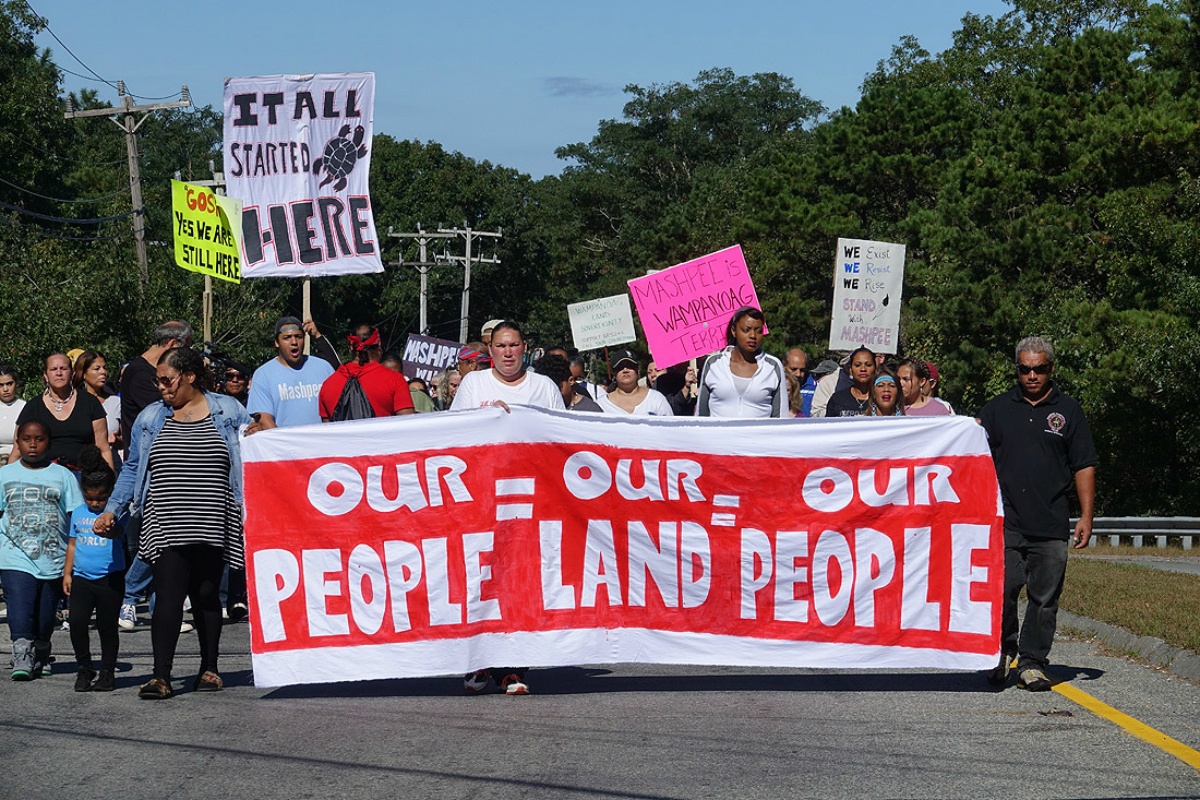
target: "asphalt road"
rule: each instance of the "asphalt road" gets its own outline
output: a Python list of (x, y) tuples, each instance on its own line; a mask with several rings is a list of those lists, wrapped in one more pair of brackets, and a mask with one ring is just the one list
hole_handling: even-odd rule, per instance
[[(167, 702), (139, 701), (135, 689), (150, 674), (149, 628), (124, 634), (116, 693), (75, 694), (67, 633), (56, 632), (57, 674), (31, 683), (0, 682), (0, 798), (401, 798), (1021, 798), (1200, 797), (1200, 771), (1057, 693), (990, 692), (981, 675), (949, 672), (846, 672), (620, 665), (530, 671), (530, 697), (465, 696), (455, 678), (363, 682), (263, 691), (252, 686), (246, 624), (226, 626), (222, 672), (229, 686), (219, 694), (198, 694), (183, 690)], [(1098, 651), (1089, 643), (1058, 641), (1053, 675), (1192, 748), (1200, 750), (1200, 686)], [(184, 635), (176, 669), (190, 678), (197, 665), (195, 635)]]

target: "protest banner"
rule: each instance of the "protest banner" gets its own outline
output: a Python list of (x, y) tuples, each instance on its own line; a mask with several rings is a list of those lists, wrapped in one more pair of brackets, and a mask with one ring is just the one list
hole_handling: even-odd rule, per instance
[(628, 295), (621, 294), (567, 305), (574, 347), (578, 350), (591, 350), (636, 341), (636, 334)]
[(180, 268), (239, 284), (241, 277), (241, 261), (239, 241), (241, 233), (241, 202), (235, 199), (217, 195), (209, 188), (172, 180), (172, 208), (175, 261)]
[(409, 334), (402, 357), (402, 371), (407, 380), (420, 379), (430, 382), (444, 370), (457, 364), (460, 353), (464, 346), (458, 342), (414, 334)]
[(761, 309), (740, 245), (736, 245), (628, 282), (653, 359), (660, 369), (724, 348), (726, 344), (725, 329), (734, 311), (747, 304)]
[(834, 290), (830, 334), (830, 350), (851, 350), (864, 345), (877, 353), (897, 353), (906, 246), (901, 244), (838, 238), (835, 260)]
[(984, 432), (964, 417), (794, 421), (631, 418), (516, 408), (493, 408), (271, 430), (243, 439), (247, 557), (254, 681), (260, 686), (459, 674), (497, 665), (553, 666), (623, 662), (845, 668), (990, 668), (998, 661), (1003, 575), (1003, 523), (996, 478)]
[(243, 201), (242, 269), (244, 277), (306, 277), (383, 272), (368, 186), (372, 141), (374, 73), (343, 73), (319, 75), (286, 75), (226, 79), (224, 97), (224, 159), (228, 194)]

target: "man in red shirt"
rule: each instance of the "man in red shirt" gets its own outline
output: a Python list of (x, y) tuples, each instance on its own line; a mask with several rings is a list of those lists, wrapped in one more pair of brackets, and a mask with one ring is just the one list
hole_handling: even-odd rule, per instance
[(319, 396), (320, 416), (324, 422), (330, 421), (349, 376), (357, 378), (377, 417), (414, 413), (414, 404), (406, 381), (402, 375), (380, 364), (383, 352), (379, 330), (366, 325), (359, 325), (348, 338), (356, 353), (356, 360), (342, 365), (322, 385)]

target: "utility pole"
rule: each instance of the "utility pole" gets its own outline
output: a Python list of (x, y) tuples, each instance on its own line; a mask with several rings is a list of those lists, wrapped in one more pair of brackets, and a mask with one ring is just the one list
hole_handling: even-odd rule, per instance
[(148, 261), (145, 238), (144, 210), (140, 180), (139, 160), (137, 151), (136, 132), (151, 112), (179, 108), (190, 108), (192, 104), (188, 87), (183, 84), (181, 101), (136, 105), (132, 97), (126, 93), (124, 81), (118, 81), (117, 85), (121, 106), (78, 111), (74, 111), (68, 95), (65, 119), (103, 116), (108, 117), (125, 133), (130, 177), (131, 199), (133, 207), (133, 229), (140, 272), (141, 290), (145, 289), (149, 282)]
[(439, 228), (438, 233), (460, 236), (465, 240), (465, 256), (452, 256), (445, 252), (441, 257), (445, 262), (460, 263), (464, 266), (464, 279), (461, 308), (459, 339), (461, 343), (467, 343), (469, 300), (471, 281), (471, 270), (472, 264), (500, 264), (500, 259), (493, 257), (473, 256), (472, 244), (475, 238), (483, 237), (499, 239), (503, 237), (502, 229), (492, 232), (472, 230), (464, 220), (462, 228), (443, 229)]
[(430, 240), (453, 238), (458, 234), (447, 232), (432, 233), (424, 231), (422, 225), (418, 223), (416, 233), (394, 233), (392, 226), (388, 227), (388, 235), (397, 238), (412, 238), (417, 240), (419, 247), (419, 260), (415, 262), (407, 262), (403, 260), (403, 253), (397, 263), (397, 267), (413, 266), (418, 269), (420, 276), (420, 309), (419, 330), (422, 335), (428, 335), (427, 312), (427, 297), (428, 293), (427, 274), (432, 267), (444, 264), (438, 261), (429, 261), (427, 255), (427, 245)]

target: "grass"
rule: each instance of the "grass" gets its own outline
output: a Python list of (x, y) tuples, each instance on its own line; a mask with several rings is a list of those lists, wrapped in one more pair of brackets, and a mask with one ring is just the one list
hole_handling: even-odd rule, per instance
[[(1072, 556), (1068, 562), (1065, 586), (1060, 603), (1062, 608), (1085, 617), (1115, 625), (1140, 635), (1157, 637), (1176, 647), (1200, 654), (1200, 576), (1162, 571), (1134, 564), (1107, 562)], [(1140, 555), (1150, 555), (1143, 550)]]

